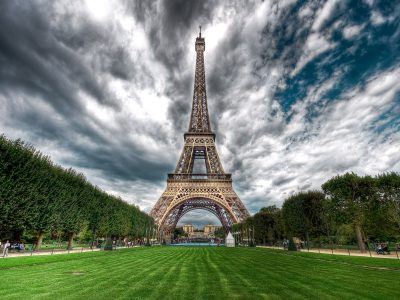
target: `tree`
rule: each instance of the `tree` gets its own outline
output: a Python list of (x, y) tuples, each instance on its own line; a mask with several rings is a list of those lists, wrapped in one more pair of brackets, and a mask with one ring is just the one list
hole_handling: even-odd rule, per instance
[(252, 217), (254, 221), (253, 221), (255, 233), (255, 242), (259, 244), (260, 243), (265, 244), (268, 242), (274, 242), (283, 238), (283, 228), (282, 223), (281, 210), (275, 206), (270, 206), (262, 208)]
[(222, 239), (224, 239), (225, 238), (227, 234), (224, 227), (218, 227), (217, 229), (216, 227), (214, 234), (215, 238)]
[(175, 239), (177, 239), (183, 236), (184, 236), (185, 232), (184, 234), (184, 231), (182, 227), (175, 227), (173, 235), (174, 240)]
[(274, 242), (283, 238), (283, 230), (281, 214), (281, 210), (275, 206), (270, 206), (259, 209), (261, 210), (241, 223), (233, 224), (232, 227), (232, 232), (235, 238), (237, 243), (243, 243), (245, 239), (249, 245), (261, 244), (265, 244), (268, 242)]
[(329, 211), (338, 224), (351, 224), (354, 229), (360, 251), (366, 252), (362, 227), (365, 220), (366, 211), (368, 210), (368, 205), (373, 198), (375, 190), (373, 178), (369, 176), (361, 177), (353, 173), (345, 173), (347, 174), (337, 176), (329, 180), (321, 186), (327, 196)]
[(309, 243), (310, 236), (319, 237), (324, 234), (327, 234), (328, 229), (325, 208), (325, 197), (323, 193), (319, 191), (308, 191), (306, 192), (301, 192), (290, 197), (285, 200), (282, 207), (282, 218), (285, 226), (286, 232), (289, 236), (295, 236), (307, 240)]
[(387, 217), (390, 222), (394, 223), (397, 228), (397, 231), (400, 231), (400, 175), (394, 172), (390, 173), (382, 174), (376, 177), (377, 186), (379, 198), (380, 203), (386, 207), (388, 213)]

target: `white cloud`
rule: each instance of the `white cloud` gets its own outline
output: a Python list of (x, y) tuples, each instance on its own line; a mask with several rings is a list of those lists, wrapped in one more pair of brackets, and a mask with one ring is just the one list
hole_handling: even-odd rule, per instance
[(328, 21), (332, 16), (340, 4), (340, 0), (328, 0), (324, 5), (319, 11), (317, 14), (317, 17), (312, 26), (312, 30), (315, 31), (319, 31), (326, 21)]
[(363, 28), (365, 26), (359, 25), (352, 25), (354, 26), (349, 26), (344, 28), (343, 30), (343, 34), (346, 39), (350, 40), (358, 36)]
[(308, 36), (306, 43), (303, 48), (303, 53), (291, 74), (293, 76), (299, 73), (307, 64), (318, 56), (326, 51), (335, 47), (336, 43), (329, 41), (323, 34), (319, 33), (313, 33)]
[[(244, 176), (250, 182), (251, 188), (244, 195), (245, 199), (254, 193), (264, 193), (265, 201), (263, 205), (282, 202), (287, 196), (302, 189), (319, 188), (322, 183), (338, 173), (353, 171), (363, 174), (374, 174), (391, 170), (399, 171), (400, 153), (398, 149), (400, 134), (393, 135), (391, 140), (384, 141), (379, 138), (370, 126), (394, 105), (395, 96), (400, 90), (400, 84), (397, 79), (400, 75), (400, 69), (396, 69), (389, 72), (374, 76), (364, 89), (360, 86), (356, 91), (350, 91), (341, 98), (332, 103), (325, 106), (323, 113), (310, 123), (305, 118), (306, 105), (298, 107), (296, 114), (287, 125), (283, 135), (275, 138), (274, 140), (262, 138), (256, 139), (253, 143), (242, 146), (239, 159), (243, 161)], [(271, 151), (266, 155), (259, 154), (257, 159), (252, 158), (249, 149), (255, 147), (259, 149), (268, 147)], [(303, 103), (311, 104), (314, 94), (330, 87), (323, 86), (309, 94)]]
[[(341, 20), (336, 21), (335, 23), (328, 28), (324, 28), (324, 25), (335, 17), (339, 11), (341, 11), (344, 7), (344, 3), (339, 0), (328, 0), (315, 14), (315, 18), (311, 26), (309, 34), (306, 41), (302, 47), (303, 52), (297, 62), (296, 67), (291, 71), (291, 76), (295, 76), (311, 61), (323, 53), (336, 47), (337, 43), (332, 41), (331, 38), (332, 31), (341, 26), (342, 22)], [(310, 5), (307, 5), (300, 11), (299, 16), (307, 19), (312, 13), (312, 9)]]
[(390, 19), (385, 19), (379, 11), (373, 10), (371, 14), (371, 18), (370, 19), (372, 24), (375, 25), (380, 25), (388, 21)]
[(87, 7), (88, 11), (93, 18), (99, 21), (103, 21), (108, 15), (112, 10), (112, 8), (110, 5), (110, 1), (104, 0), (85, 0), (85, 3)]
[(220, 226), (221, 226), (221, 223), (217, 217), (210, 212), (203, 210), (193, 210), (184, 215), (179, 221), (177, 225), (179, 226), (183, 226), (185, 224), (192, 224), (195, 228), (202, 229), (204, 225), (209, 224)]
[(299, 17), (303, 18), (307, 18), (312, 16), (314, 12), (313, 13), (313, 9), (309, 6), (311, 5), (307, 5), (305, 6), (301, 9), (299, 13)]

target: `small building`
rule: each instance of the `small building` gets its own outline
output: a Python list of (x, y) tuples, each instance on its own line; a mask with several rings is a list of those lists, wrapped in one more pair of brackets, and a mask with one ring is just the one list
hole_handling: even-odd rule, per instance
[(230, 232), (229, 232), (225, 240), (225, 246), (228, 247), (235, 247), (235, 242), (234, 238)]

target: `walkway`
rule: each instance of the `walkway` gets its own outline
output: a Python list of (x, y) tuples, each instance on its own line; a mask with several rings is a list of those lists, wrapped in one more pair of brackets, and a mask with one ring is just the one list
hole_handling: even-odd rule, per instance
[[(75, 249), (67, 250), (62, 249), (48, 250), (33, 251), (15, 252), (9, 252), (8, 257), (5, 258), (9, 258), (18, 257), (29, 256), (35, 256), (48, 255), (69, 254), (88, 252), (100, 251), (100, 249), (98, 248), (92, 248), (94, 249), (86, 248), (73, 248)], [(0, 253), (0, 258), (3, 258), (2, 253)]]
[[(382, 255), (378, 255), (375, 251), (368, 251), (364, 253), (362, 253), (358, 250), (338, 249), (319, 249), (313, 248), (311, 249), (302, 249), (298, 251), (301, 252), (307, 252), (336, 255), (356, 256), (363, 257), (385, 258), (396, 259), (400, 259), (399, 256), (400, 254), (396, 251), (391, 252), (391, 254)], [(258, 246), (256, 247), (262, 248), (266, 248), (280, 250), (286, 250), (282, 247), (270, 246)]]

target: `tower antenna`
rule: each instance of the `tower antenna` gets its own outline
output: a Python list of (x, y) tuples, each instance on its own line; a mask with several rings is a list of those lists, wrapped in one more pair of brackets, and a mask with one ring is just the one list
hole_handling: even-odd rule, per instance
[(201, 37), (201, 26), (199, 26), (199, 32), (200, 30), (199, 34), (200, 39)]

